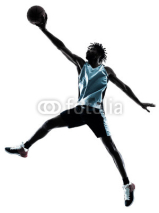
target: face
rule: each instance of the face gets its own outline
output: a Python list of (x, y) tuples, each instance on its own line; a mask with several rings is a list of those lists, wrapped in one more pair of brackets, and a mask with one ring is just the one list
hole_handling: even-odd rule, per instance
[(98, 60), (96, 59), (100, 57), (100, 56), (96, 49), (97, 48), (90, 48), (92, 49), (88, 49), (86, 53), (86, 59), (89, 60), (94, 60), (92, 59), (96, 60)]

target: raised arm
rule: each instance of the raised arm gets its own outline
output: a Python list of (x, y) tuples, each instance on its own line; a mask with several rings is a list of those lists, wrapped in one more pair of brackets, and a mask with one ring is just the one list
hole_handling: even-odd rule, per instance
[(113, 70), (109, 67), (106, 67), (107, 73), (108, 71), (110, 81), (112, 82), (118, 87), (125, 93), (133, 100), (144, 109), (148, 111), (149, 113), (150, 111), (146, 108), (149, 107), (155, 107), (155, 105), (154, 104), (146, 103), (142, 103), (135, 95), (129, 86), (124, 83), (118, 78), (117, 77)]
[(51, 41), (57, 48), (58, 49), (66, 56), (68, 60), (69, 60), (73, 63), (79, 68), (82, 68), (82, 66), (85, 62), (82, 58), (74, 54), (66, 47), (64, 43), (49, 32), (46, 28), (47, 19), (47, 15), (46, 13), (46, 18), (43, 17), (43, 22), (40, 24), (36, 24), (36, 26), (38, 26), (41, 30)]

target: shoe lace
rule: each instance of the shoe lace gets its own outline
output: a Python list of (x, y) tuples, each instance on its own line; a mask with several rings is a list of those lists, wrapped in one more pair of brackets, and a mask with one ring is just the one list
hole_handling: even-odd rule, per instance
[(129, 189), (130, 184), (125, 185), (123, 186), (124, 192), (124, 199), (126, 200), (130, 200), (130, 187)]
[(25, 149), (23, 141), (22, 144), (18, 145), (19, 146), (12, 147), (9, 149), (14, 150), (24, 148)]

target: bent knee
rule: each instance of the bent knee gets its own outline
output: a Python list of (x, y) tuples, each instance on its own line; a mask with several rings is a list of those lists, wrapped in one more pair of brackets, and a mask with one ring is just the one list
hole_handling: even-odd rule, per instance
[(42, 125), (44, 129), (48, 130), (48, 131), (59, 126), (60, 126), (59, 118), (57, 117), (53, 118), (48, 120)]
[(49, 121), (46, 121), (42, 126), (42, 128), (48, 131), (50, 131), (53, 127), (52, 128)]
[(106, 146), (107, 149), (110, 153), (114, 155), (114, 154), (118, 153), (118, 151), (116, 147), (112, 145), (108, 145), (110, 146)]
[(110, 153), (117, 153), (118, 151), (111, 137), (106, 137), (108, 138), (103, 138), (102, 141), (105, 146)]

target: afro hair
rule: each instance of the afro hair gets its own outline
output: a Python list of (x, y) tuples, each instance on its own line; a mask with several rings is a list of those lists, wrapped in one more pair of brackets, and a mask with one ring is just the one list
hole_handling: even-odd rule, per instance
[(107, 55), (106, 48), (103, 47), (103, 45), (95, 42), (93, 43), (91, 43), (88, 47), (88, 49), (96, 48), (96, 49), (100, 55), (100, 62), (104, 62), (103, 61), (105, 62), (107, 58), (107, 57), (106, 53)]

